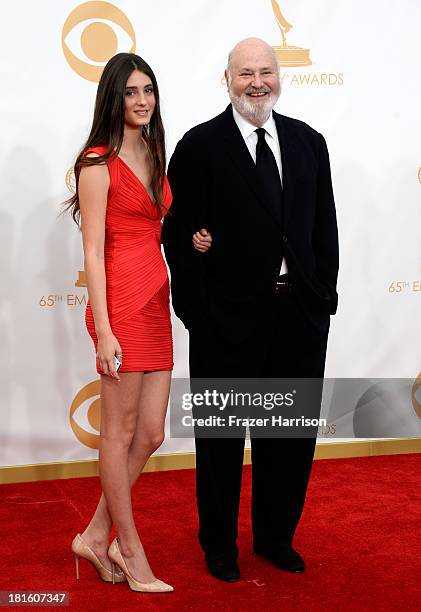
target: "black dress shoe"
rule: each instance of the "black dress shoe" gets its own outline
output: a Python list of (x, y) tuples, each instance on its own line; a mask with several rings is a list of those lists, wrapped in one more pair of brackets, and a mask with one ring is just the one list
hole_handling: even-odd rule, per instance
[(281, 549), (275, 552), (269, 552), (255, 547), (254, 550), (256, 554), (264, 557), (271, 561), (276, 566), (285, 571), (296, 573), (302, 573), (306, 567), (303, 559), (298, 552), (291, 547)]
[(240, 571), (237, 563), (235, 560), (227, 559), (216, 559), (211, 560), (207, 559), (206, 561), (210, 574), (219, 579), (224, 581), (231, 582), (238, 581), (240, 577)]

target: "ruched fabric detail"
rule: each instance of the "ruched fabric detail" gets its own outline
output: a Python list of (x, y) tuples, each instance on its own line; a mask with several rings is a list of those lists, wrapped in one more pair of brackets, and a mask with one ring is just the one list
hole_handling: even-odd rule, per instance
[[(169, 301), (169, 286), (167, 269), (161, 251), (161, 212), (153, 202), (143, 184), (122, 159), (116, 157), (107, 162), (110, 178), (106, 215), (104, 253), (108, 315), (113, 333), (122, 347), (123, 363), (120, 372), (134, 371), (173, 370), (173, 351)], [(97, 340), (91, 306), (88, 300), (85, 321), (97, 351)], [(164, 203), (169, 209), (172, 197), (168, 181), (165, 176), (164, 193)], [(102, 154), (108, 147), (97, 147), (89, 150)], [(102, 372), (97, 361), (97, 372)]]

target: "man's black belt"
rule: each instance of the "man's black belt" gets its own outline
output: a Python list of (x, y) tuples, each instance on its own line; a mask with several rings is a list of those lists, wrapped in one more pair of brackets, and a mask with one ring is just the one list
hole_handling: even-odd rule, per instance
[(276, 277), (275, 286), (275, 294), (278, 295), (291, 293), (292, 287), (292, 285), (289, 279), (289, 275), (287, 274), (283, 274)]

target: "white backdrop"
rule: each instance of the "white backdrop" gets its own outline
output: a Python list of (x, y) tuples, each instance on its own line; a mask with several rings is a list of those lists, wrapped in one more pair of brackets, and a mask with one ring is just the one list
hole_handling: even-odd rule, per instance
[[(199, 0), (139, 2), (134, 0), (80, 3), (74, 0), (22, 0), (18, 3), (3, 3), (0, 30), (1, 109), (0, 190), (0, 322), (1, 354), (0, 383), (1, 401), (0, 465), (13, 465), (97, 457), (99, 402), (95, 402), (97, 387), (95, 383), (70, 408), (79, 391), (96, 380), (93, 348), (83, 323), (85, 287), (75, 285), (83, 266), (81, 238), (69, 216), (58, 218), (59, 204), (69, 196), (64, 177), (89, 130), (97, 83), (92, 81), (93, 65), (104, 65), (88, 56), (81, 65), (63, 48), (82, 58), (101, 22), (104, 41), (110, 28), (114, 29), (119, 51), (130, 51), (135, 33), (135, 50), (154, 67), (160, 87), (169, 158), (178, 139), (192, 126), (223, 111), (229, 99), (221, 81), (228, 51), (242, 38), (256, 35), (277, 46), (283, 42), (270, 0), (232, 0), (228, 3)], [(287, 43), (308, 49), (312, 65), (283, 67), (283, 92), (276, 108), (280, 112), (303, 120), (325, 135), (330, 152), (340, 234), (341, 253), (339, 313), (332, 320), (326, 376), (416, 378), (421, 369), (419, 308), (421, 297), (421, 172), (419, 75), (421, 4), (415, 0), (401, 0), (390, 12), (382, 0), (339, 2), (332, 0), (279, 0), (280, 9), (293, 28), (287, 35)], [(187, 376), (187, 334), (174, 317), (175, 349), (175, 376)], [(180, 452), (193, 449), (192, 441), (168, 439), (158, 452)], [(75, 22), (90, 14), (89, 20), (62, 31), (70, 15)]]

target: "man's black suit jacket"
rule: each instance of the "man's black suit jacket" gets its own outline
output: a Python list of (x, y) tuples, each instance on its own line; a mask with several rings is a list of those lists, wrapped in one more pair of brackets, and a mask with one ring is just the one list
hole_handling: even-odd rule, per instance
[[(163, 240), (167, 260), (171, 273), (172, 300), (174, 311), (189, 330), (195, 326), (218, 329), (234, 342), (264, 324), (265, 303), (272, 297), (276, 271), (280, 269), (282, 255), (286, 259), (297, 302), (313, 325), (322, 332), (328, 330), (330, 317), (337, 309), (338, 235), (328, 152), (323, 136), (303, 122), (273, 112), (279, 137), (282, 162), (284, 213), (283, 222), (274, 212), (266, 200), (256, 172), (255, 165), (233, 117), (232, 108), (230, 104), (220, 115), (188, 131), (177, 145), (168, 167), (168, 176), (173, 194), (173, 204), (164, 221)], [(212, 247), (204, 255), (192, 247), (192, 234), (202, 228), (208, 228), (213, 238)]]

